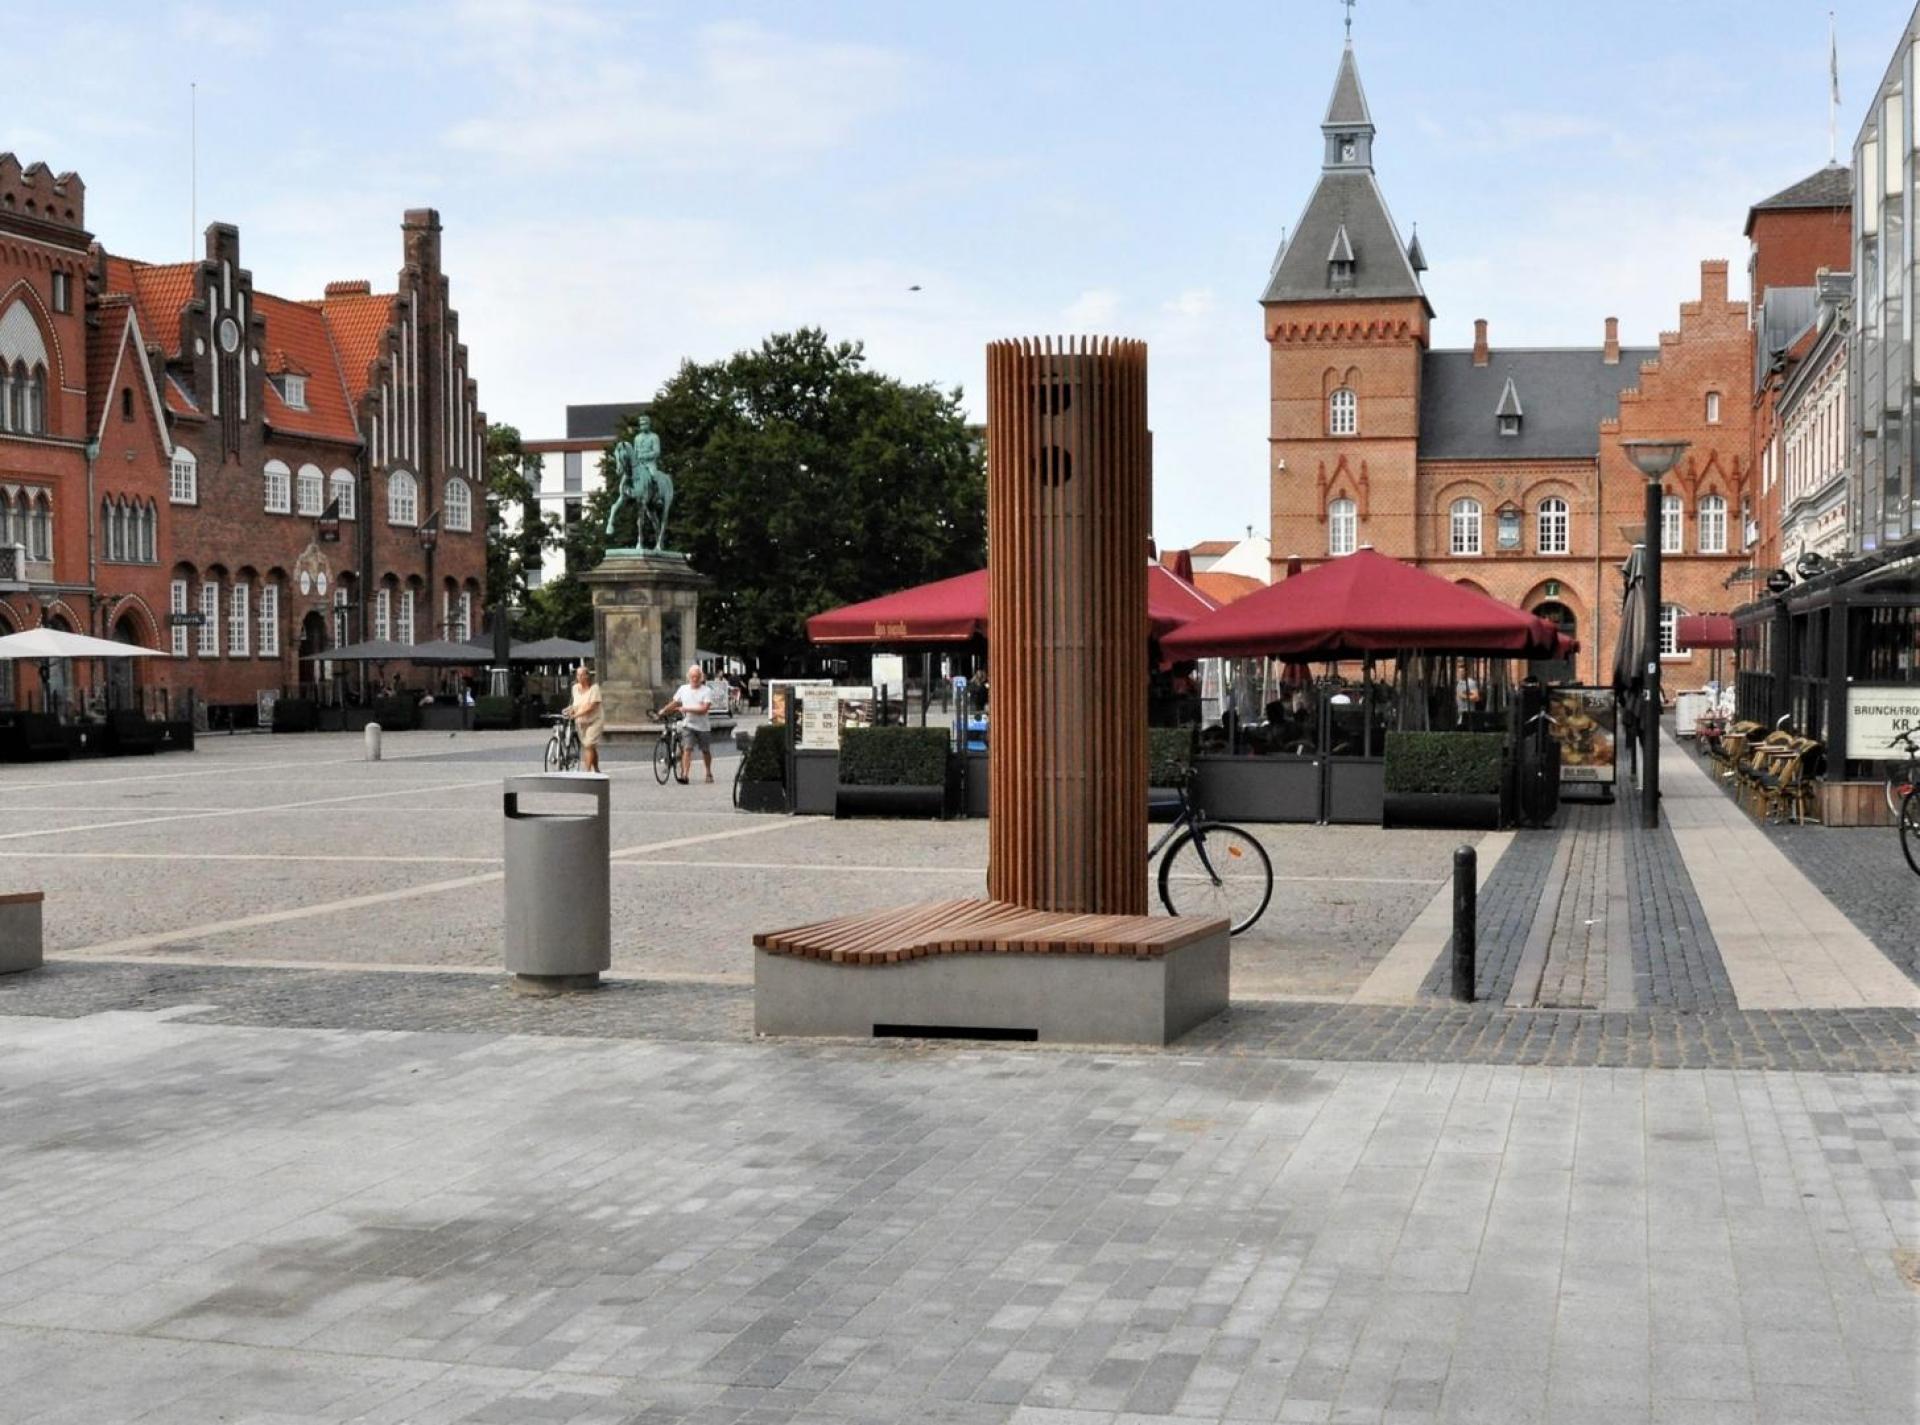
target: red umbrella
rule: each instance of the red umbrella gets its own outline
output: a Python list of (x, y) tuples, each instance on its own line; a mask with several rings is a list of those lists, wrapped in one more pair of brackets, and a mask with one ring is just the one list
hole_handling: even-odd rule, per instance
[[(821, 613), (808, 620), (809, 639), (816, 644), (916, 644), (963, 643), (988, 636), (989, 574), (982, 570)], [(1158, 564), (1148, 565), (1148, 617), (1152, 635), (1159, 638), (1202, 614), (1212, 612), (1218, 606), (1193, 586)]]
[(1327, 660), (1406, 650), (1518, 657), (1552, 657), (1560, 633), (1545, 620), (1397, 560), (1363, 549), (1272, 585), (1187, 624), (1162, 639), (1163, 650), (1171, 657), (1258, 656)]

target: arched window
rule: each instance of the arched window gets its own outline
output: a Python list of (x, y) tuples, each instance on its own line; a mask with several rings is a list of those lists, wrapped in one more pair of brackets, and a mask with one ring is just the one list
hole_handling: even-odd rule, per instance
[(1683, 504), (1681, 496), (1670, 494), (1663, 497), (1661, 506), (1662, 516), (1661, 543), (1662, 553), (1684, 553), (1684, 519)]
[(296, 489), (297, 511), (300, 515), (315, 516), (321, 514), (324, 503), (324, 474), (316, 465), (308, 464), (302, 466), (298, 472)]
[(1542, 554), (1567, 554), (1570, 541), (1570, 520), (1568, 503), (1560, 497), (1548, 497), (1541, 500), (1537, 508), (1537, 536), (1538, 552)]
[(105, 558), (110, 561), (117, 560), (115, 508), (112, 499), (103, 499), (100, 510), (100, 522)]
[(197, 504), (197, 459), (192, 451), (182, 446), (176, 446), (170, 464), (169, 498), (171, 503), (188, 504)]
[(413, 475), (404, 470), (395, 470), (388, 476), (387, 487), (388, 522), (393, 525), (414, 526), (418, 521), (417, 484)]
[(264, 658), (278, 658), (280, 651), (279, 610), (279, 584), (271, 580), (264, 580), (259, 591), (258, 624), (258, 655)]
[(1463, 498), (1454, 501), (1450, 508), (1450, 552), (1456, 556), (1479, 556), (1482, 552), (1482, 507), (1476, 499)]
[(355, 482), (352, 473), (344, 469), (336, 469), (329, 478), (330, 499), (338, 503), (338, 517), (343, 520), (353, 520), (355, 516)]
[(267, 462), (264, 468), (264, 510), (274, 513), (288, 513), (291, 509), (291, 469), (283, 462), (276, 459)]
[(411, 645), (416, 642), (415, 621), (418, 591), (414, 585), (410, 584), (400, 590), (397, 607), (394, 640), (402, 644)]
[(52, 508), (49, 499), (43, 494), (38, 499), (33, 512), (32, 531), (33, 536), (31, 557), (40, 561), (48, 561), (52, 559), (51, 543)]
[(0, 547), (8, 546), (16, 542), (13, 529), (11, 500), (4, 490), (0, 490)]
[(157, 562), (157, 508), (155, 502), (148, 500), (145, 510), (145, 514), (141, 558), (148, 563)]
[(1328, 434), (1336, 436), (1349, 436), (1357, 433), (1357, 395), (1351, 388), (1343, 387), (1333, 390), (1328, 399)]
[(383, 584), (376, 592), (374, 612), (374, 640), (390, 640), (392, 636), (392, 617), (394, 588), (389, 584)]
[(4, 361), (0, 359), (0, 433), (13, 429), (11, 397), (13, 386), (10, 369)]
[(36, 365), (33, 371), (26, 431), (36, 434), (45, 434), (47, 429), (47, 371), (45, 365)]
[(227, 650), (228, 657), (248, 657), (251, 642), (250, 601), (250, 585), (237, 575), (229, 591)]
[(15, 360), (10, 393), (10, 427), (14, 432), (25, 433), (29, 431), (28, 416), (29, 395), (31, 384), (29, 373), (24, 360)]
[(1352, 499), (1341, 498), (1331, 502), (1328, 507), (1328, 549), (1331, 556), (1343, 556), (1354, 552), (1357, 539), (1357, 506)]
[(1720, 412), (1721, 400), (1720, 393), (1716, 391), (1708, 391), (1705, 397), (1705, 421), (1710, 424), (1717, 424), (1720, 420)]
[(1678, 605), (1663, 603), (1660, 608), (1660, 653), (1662, 657), (1688, 657), (1691, 651), (1680, 644), (1678, 634), (1678, 620), (1686, 611)]
[(1727, 552), (1727, 507), (1725, 499), (1718, 495), (1710, 495), (1700, 499), (1698, 507), (1698, 552), (1705, 554), (1721, 554)]
[(464, 480), (456, 477), (448, 480), (444, 494), (445, 523), (448, 530), (458, 532), (470, 532), (472, 528), (472, 506), (470, 488)]

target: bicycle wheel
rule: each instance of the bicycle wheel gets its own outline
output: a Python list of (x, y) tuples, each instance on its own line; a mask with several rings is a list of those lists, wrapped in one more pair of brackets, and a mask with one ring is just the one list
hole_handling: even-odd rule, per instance
[(746, 760), (743, 754), (740, 759), (732, 785), (732, 804), (735, 809), (740, 809), (743, 785), (745, 780)]
[(1920, 875), (1920, 788), (1909, 792), (1903, 800), (1899, 827), (1902, 849), (1909, 866), (1916, 875)]
[(665, 785), (674, 771), (674, 749), (671, 734), (664, 733), (656, 742), (653, 755), (654, 773), (659, 784)]
[(1884, 785), (1884, 793), (1889, 811), (1897, 820), (1902, 816), (1902, 805), (1909, 792), (1916, 784), (1920, 784), (1920, 770), (1910, 764), (1887, 774)]
[(1199, 823), (1178, 835), (1161, 859), (1158, 884), (1161, 901), (1170, 914), (1228, 919), (1232, 934), (1238, 935), (1255, 923), (1265, 911), (1272, 895), (1273, 873), (1269, 857), (1259, 842), (1241, 828), (1222, 823)]
[(557, 732), (549, 737), (545, 747), (543, 759), (543, 771), (552, 772), (565, 769), (566, 761), (560, 734)]

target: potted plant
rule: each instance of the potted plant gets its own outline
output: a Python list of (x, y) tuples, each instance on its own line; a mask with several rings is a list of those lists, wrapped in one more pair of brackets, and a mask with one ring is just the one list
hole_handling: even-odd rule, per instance
[(1506, 775), (1506, 739), (1502, 733), (1388, 732), (1385, 743), (1382, 826), (1496, 827), (1502, 824)]
[(942, 817), (948, 804), (950, 737), (945, 729), (904, 727), (848, 728), (841, 737), (835, 816), (867, 814)]
[(786, 724), (768, 723), (757, 728), (743, 759), (736, 790), (735, 804), (738, 809), (758, 813), (779, 813), (787, 811), (785, 777), (787, 757)]

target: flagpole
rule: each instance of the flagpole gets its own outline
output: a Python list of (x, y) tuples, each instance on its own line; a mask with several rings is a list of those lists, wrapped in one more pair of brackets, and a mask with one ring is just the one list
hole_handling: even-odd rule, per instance
[(1837, 164), (1837, 111), (1840, 99), (1837, 60), (1837, 41), (1835, 27), (1834, 12), (1829, 10), (1830, 71), (1829, 118), (1829, 164)]

